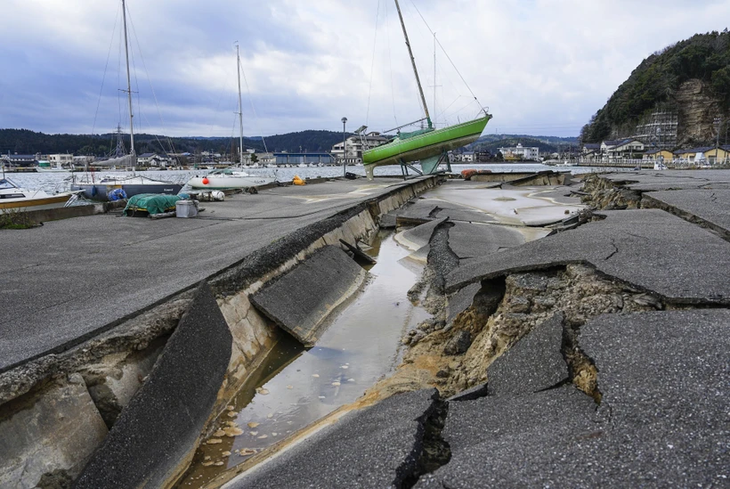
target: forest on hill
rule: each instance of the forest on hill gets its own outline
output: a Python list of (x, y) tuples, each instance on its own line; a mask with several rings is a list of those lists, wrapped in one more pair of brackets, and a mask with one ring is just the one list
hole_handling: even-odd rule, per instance
[[(88, 135), (56, 134), (51, 135), (24, 129), (0, 129), (0, 154), (16, 153), (21, 154), (65, 154), (103, 156), (113, 153), (117, 144), (117, 134)], [(264, 142), (268, 151), (281, 152), (329, 152), (334, 144), (341, 141), (343, 136), (341, 132), (314, 130), (304, 131), (263, 137), (244, 138), (244, 148), (254, 148), (258, 152), (264, 152)], [(222, 137), (203, 138), (199, 137), (179, 138), (145, 134), (135, 134), (135, 149), (137, 154), (150, 153), (179, 153), (188, 152), (193, 154), (205, 151), (225, 154), (238, 147), (238, 138)], [(129, 149), (129, 135), (122, 135), (125, 147)]]
[[(677, 114), (679, 119), (678, 142), (699, 143), (713, 140), (713, 126), (719, 117), (726, 120), (730, 107), (730, 34), (727, 29), (723, 31), (699, 34), (670, 46), (647, 57), (618, 88), (608, 101), (582, 129), (580, 138), (583, 143), (597, 143), (607, 139), (630, 137), (638, 125), (646, 123), (652, 112), (663, 111)], [(700, 127), (686, 127), (691, 124)]]

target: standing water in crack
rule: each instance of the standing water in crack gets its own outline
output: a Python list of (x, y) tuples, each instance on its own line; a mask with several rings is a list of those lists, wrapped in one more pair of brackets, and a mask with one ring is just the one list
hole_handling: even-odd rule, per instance
[(381, 232), (369, 252), (378, 262), (369, 270), (371, 275), (364, 289), (339, 310), (315, 347), (305, 350), (288, 335), (280, 341), (263, 364), (215, 423), (217, 430), (199, 449), (194, 462), (179, 487), (200, 487), (223, 470), (238, 465), (255, 453), (274, 444), (346, 404), (352, 403), (381, 378), (391, 373), (397, 364), (401, 335), (429, 317), (429, 313), (408, 301), (407, 292), (421, 276), (422, 264), (406, 257), (412, 252), (397, 244), (391, 234)]

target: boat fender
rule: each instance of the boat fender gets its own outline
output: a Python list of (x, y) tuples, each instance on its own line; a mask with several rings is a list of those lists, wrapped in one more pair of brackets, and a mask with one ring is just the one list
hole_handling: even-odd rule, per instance
[(209, 179), (206, 177), (205, 176), (202, 180), (202, 182), (204, 185), (208, 185), (209, 183)]
[(297, 175), (295, 175), (292, 181), (293, 184), (296, 185), (305, 185), (305, 182)]
[(123, 199), (127, 199), (127, 195), (123, 188), (117, 188), (108, 193), (108, 199), (111, 201), (115, 201)]
[(211, 198), (215, 201), (224, 201), (225, 197), (225, 196), (224, 192), (217, 190), (211, 192)]

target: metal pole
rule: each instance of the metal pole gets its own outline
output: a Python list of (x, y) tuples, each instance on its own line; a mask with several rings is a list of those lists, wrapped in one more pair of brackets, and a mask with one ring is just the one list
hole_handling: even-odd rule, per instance
[(348, 118), (344, 117), (340, 120), (343, 124), (343, 176), (346, 176), (347, 172), (346, 167), (346, 125), (347, 119)]
[(422, 103), (427, 119), (429, 128), (432, 128), (432, 123), (421, 84), (412, 50), (410, 44), (408, 36), (402, 15), (398, 0), (395, 0), (395, 2), (403, 32), (404, 34), (405, 42), (407, 46), (411, 61), (418, 87)]
[(237, 66), (238, 88), (238, 109), (240, 133), (239, 138), (239, 166), (243, 166), (243, 137), (242, 114), (241, 85), (240, 72), (241, 72), (240, 63), (239, 46), (237, 43), (236, 47), (237, 51)]
[(127, 87), (130, 122), (130, 143), (131, 147), (130, 154), (133, 160), (132, 164), (136, 166), (136, 156), (134, 144), (133, 125), (133, 110), (131, 90), (131, 82), (129, 64), (128, 42), (127, 35), (126, 10), (125, 0), (122, 0), (124, 33), (125, 49), (126, 60), (127, 80)]

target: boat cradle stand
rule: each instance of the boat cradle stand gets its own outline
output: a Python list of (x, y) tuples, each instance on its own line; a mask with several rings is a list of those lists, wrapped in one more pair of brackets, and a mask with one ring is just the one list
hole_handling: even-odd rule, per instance
[(406, 162), (401, 157), (400, 164), (404, 180), (408, 179), (408, 167), (420, 176), (427, 174), (433, 174), (438, 173), (436, 170), (442, 163), (446, 163), (448, 172), (452, 172), (450, 161), (447, 152), (443, 151), (441, 154), (424, 159), (420, 161), (421, 166), (421, 170)]

